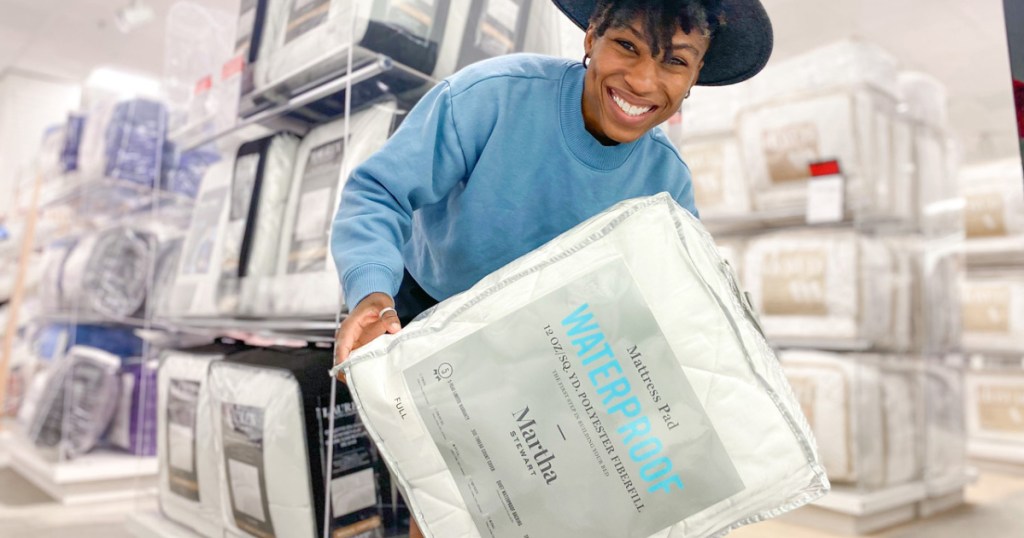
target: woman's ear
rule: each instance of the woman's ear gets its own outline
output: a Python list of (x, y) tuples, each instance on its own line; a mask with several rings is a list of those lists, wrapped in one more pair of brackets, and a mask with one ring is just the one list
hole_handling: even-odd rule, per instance
[(597, 38), (596, 33), (596, 28), (592, 25), (588, 27), (588, 28), (585, 34), (584, 45), (584, 50), (586, 55), (590, 56), (593, 48), (594, 42)]

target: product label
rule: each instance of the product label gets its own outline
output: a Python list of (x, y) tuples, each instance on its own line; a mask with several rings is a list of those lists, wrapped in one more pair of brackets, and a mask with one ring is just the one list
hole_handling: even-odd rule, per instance
[(195, 435), (197, 407), (200, 383), (192, 380), (170, 379), (168, 390), (167, 409), (167, 435), (168, 473), (169, 489), (175, 494), (196, 502), (200, 501), (195, 453)]
[(418, 37), (425, 38), (431, 37), (436, 10), (436, 0), (393, 0), (390, 4), (387, 14), (387, 19), (406, 29)]
[(965, 211), (964, 216), (967, 237), (994, 237), (1007, 235), (1007, 231), (1005, 219), (1005, 198), (998, 193), (980, 193), (965, 195)]
[(967, 332), (998, 333), (1010, 333), (1010, 311), (1012, 292), (1009, 286), (1001, 285), (971, 285), (966, 287), (962, 299), (962, 317), (964, 328)]
[(806, 249), (767, 253), (762, 260), (762, 282), (763, 308), (766, 315), (793, 316), (823, 316), (829, 314), (825, 297), (827, 256), (823, 250), (815, 249)]
[(775, 129), (767, 130), (762, 133), (762, 143), (771, 181), (776, 184), (794, 181), (802, 181), (810, 178), (809, 163), (820, 160), (818, 127), (813, 123), (808, 122), (790, 125)]
[(507, 54), (515, 51), (516, 31), (518, 24), (520, 8), (519, 0), (485, 0), (485, 6), (482, 12), (477, 27), (476, 46), (489, 55), (494, 56)]
[(255, 22), (257, 10), (257, 0), (241, 0), (240, 5), (238, 22), (236, 28), (235, 55), (238, 56), (246, 57), (249, 51), (251, 40), (255, 26)]
[(322, 271), (329, 252), (328, 226), (333, 217), (332, 212), (337, 193), (345, 147), (345, 139), (339, 139), (320, 146), (313, 150), (308, 157), (301, 186), (300, 199), (301, 204), (296, 212), (288, 261), (288, 274)]
[(326, 22), (329, 16), (331, 0), (294, 0), (290, 12), (285, 37), (286, 44)]
[(269, 538), (275, 536), (274, 529), (267, 501), (263, 453), (264, 412), (261, 408), (228, 403), (222, 403), (223, 440), (225, 464), (227, 469), (228, 488), (234, 521), (238, 528), (259, 538)]
[(184, 262), (183, 267), (183, 274), (189, 275), (204, 274), (209, 273), (213, 251), (217, 237), (218, 223), (229, 189), (225, 187), (214, 189), (206, 193), (197, 201), (193, 215), (193, 221), (189, 237), (183, 249)]
[(725, 201), (725, 195), (723, 182), (724, 168), (724, 153), (722, 144), (689, 144), (685, 149), (686, 161), (690, 168), (694, 190), (695, 201), (698, 207), (708, 207), (722, 205)]
[[(745, 488), (715, 430), (624, 263), (617, 259), (470, 335), (403, 372), (416, 406), (446, 463), (481, 535), (502, 538), (585, 536), (589, 538), (644, 538), (735, 494)], [(396, 402), (400, 420), (405, 402)]]
[(1017, 434), (1024, 434), (1024, 378), (1018, 378), (1015, 382), (984, 383), (976, 387), (979, 424), (983, 430), (1003, 432)]
[[(346, 392), (341, 397), (344, 401), (337, 403), (334, 409), (334, 438), (333, 459), (331, 464), (330, 491), (332, 511), (332, 538), (348, 537), (379, 538), (383, 530), (383, 524), (378, 507), (381, 501), (378, 486), (379, 476), (384, 470), (380, 457), (359, 417), (355, 404)], [(320, 424), (322, 445), (326, 456), (330, 430), (330, 406), (322, 405), (316, 411)]]
[(239, 277), (239, 269), (240, 259), (250, 207), (253, 200), (253, 194), (256, 184), (261, 154), (254, 153), (238, 157), (236, 161), (232, 183), (229, 214), (228, 222), (223, 243), (222, 270), (223, 277), (233, 279)]

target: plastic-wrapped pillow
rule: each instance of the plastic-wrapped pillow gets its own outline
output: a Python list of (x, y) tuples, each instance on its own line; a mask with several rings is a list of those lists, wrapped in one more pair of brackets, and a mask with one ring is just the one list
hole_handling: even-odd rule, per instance
[(80, 171), (87, 180), (105, 178), (128, 181), (146, 187), (157, 185), (160, 176), (166, 136), (167, 112), (161, 103), (146, 99), (137, 98), (111, 103), (104, 103), (90, 110), (83, 130), (80, 159)]
[(37, 446), (57, 449), (59, 458), (71, 459), (86, 453), (94, 448), (109, 425), (116, 409), (120, 390), (120, 379), (117, 373), (121, 364), (120, 358), (108, 352), (85, 346), (75, 346), (54, 366), (38, 405), (28, 434)]
[(404, 490), (426, 537), (535, 536), (585, 536), (599, 538), (719, 536), (737, 527), (779, 515), (821, 497), (829, 488), (809, 427), (749, 304), (700, 223), (666, 194), (619, 203), (481, 280), (478, 284), (431, 309), (396, 335), (386, 335), (359, 349), (343, 366), (363, 419)]
[(88, 236), (77, 244), (71, 252), (65, 264), (61, 278), (63, 302), (66, 307), (118, 318), (129, 317), (140, 311), (144, 305), (148, 284), (147, 280), (155, 248), (155, 238), (148, 233), (125, 227), (118, 227)]

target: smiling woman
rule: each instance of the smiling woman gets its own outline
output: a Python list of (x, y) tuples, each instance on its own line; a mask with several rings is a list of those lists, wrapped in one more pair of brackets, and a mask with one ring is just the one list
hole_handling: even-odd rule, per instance
[(585, 39), (585, 64), (589, 60), (584, 86), (583, 113), (587, 130), (605, 145), (634, 141), (656, 126), (668, 120), (678, 109), (699, 77), (714, 29), (724, 16), (714, 12), (709, 23), (708, 10), (697, 2), (617, 2), (613, 0), (603, 0), (594, 12)]

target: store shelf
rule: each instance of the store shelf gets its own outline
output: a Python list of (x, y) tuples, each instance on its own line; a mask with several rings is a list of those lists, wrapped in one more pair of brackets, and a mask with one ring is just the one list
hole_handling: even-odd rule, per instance
[(969, 439), (967, 445), (967, 450), (969, 457), (984, 461), (1015, 466), (1020, 466), (1020, 472), (1024, 472), (1024, 443), (999, 442), (981, 439)]
[(49, 460), (24, 437), (16, 434), (11, 436), (8, 446), (11, 452), (11, 467), (37, 487), (65, 505), (128, 499), (143, 495), (150, 495), (155, 492), (158, 463), (155, 457), (142, 458), (123, 453), (102, 450), (98, 450), (69, 461), (60, 462)]
[(117, 317), (105, 316), (89, 313), (80, 314), (68, 312), (63, 312), (59, 313), (45, 313), (37, 315), (34, 319), (43, 323), (47, 323), (81, 325), (118, 325), (137, 328), (144, 328), (170, 330), (174, 327), (163, 325), (151, 320), (149, 321), (143, 318), (129, 317)]
[(1014, 237), (1006, 237), (982, 239), (973, 238), (964, 242), (964, 250), (969, 268), (1003, 267), (1018, 267), (1024, 265), (1024, 236), (1016, 236)]
[(841, 486), (834, 486), (829, 494), (810, 505), (781, 516), (786, 520), (798, 525), (813, 527), (833, 533), (851, 535), (869, 534), (887, 528), (911, 521), (917, 517), (919, 503), (927, 498), (926, 489), (924, 482), (915, 482), (869, 492)]
[(850, 340), (807, 338), (769, 338), (769, 342), (773, 347), (778, 348), (808, 349), (819, 350), (842, 351), (866, 351), (872, 349), (872, 343), (867, 340)]
[(148, 209), (170, 206), (192, 206), (193, 199), (179, 193), (165, 191), (148, 186), (133, 183), (125, 180), (103, 179), (85, 181), (72, 174), (67, 177), (67, 186), (55, 192), (40, 203), (39, 208), (43, 210), (50, 210), (62, 207), (87, 210), (92, 214), (121, 215)]
[(302, 340), (309, 342), (334, 342), (333, 336), (337, 327), (334, 319), (310, 318), (239, 318), (217, 317), (190, 317), (186, 318), (160, 318), (156, 321), (160, 326), (182, 332), (199, 332), (212, 335), (235, 335), (244, 339), (244, 335), (274, 339)]
[(199, 147), (259, 125), (271, 129), (286, 129), (300, 132), (338, 116), (312, 110), (313, 106), (330, 99), (341, 105), (344, 93), (351, 86), (353, 95), (353, 110), (391, 92), (400, 92), (415, 87), (421, 87), (434, 82), (430, 77), (392, 60), (388, 57), (361, 49), (361, 53), (374, 58), (349, 72), (328, 77), (292, 95), (282, 95), (284, 90), (277, 88), (269, 88), (246, 99), (250, 104), (243, 103), (240, 118), (235, 124), (225, 127), (212, 127), (207, 123), (192, 124), (170, 134), (169, 138), (183, 151)]
[(926, 498), (921, 501), (918, 506), (918, 517), (925, 518), (950, 510), (964, 504), (964, 489), (977, 480), (978, 474), (977, 469), (969, 468), (962, 473), (951, 474), (944, 477), (928, 479), (926, 483)]
[(190, 529), (166, 518), (158, 511), (131, 514), (126, 521), (126, 528), (132, 535), (138, 538), (200, 538), (201, 535)]
[(805, 210), (799, 206), (774, 210), (758, 210), (745, 213), (730, 215), (712, 215), (702, 216), (701, 220), (704, 225), (712, 234), (721, 233), (736, 233), (754, 231), (769, 228), (803, 225), (806, 223)]

